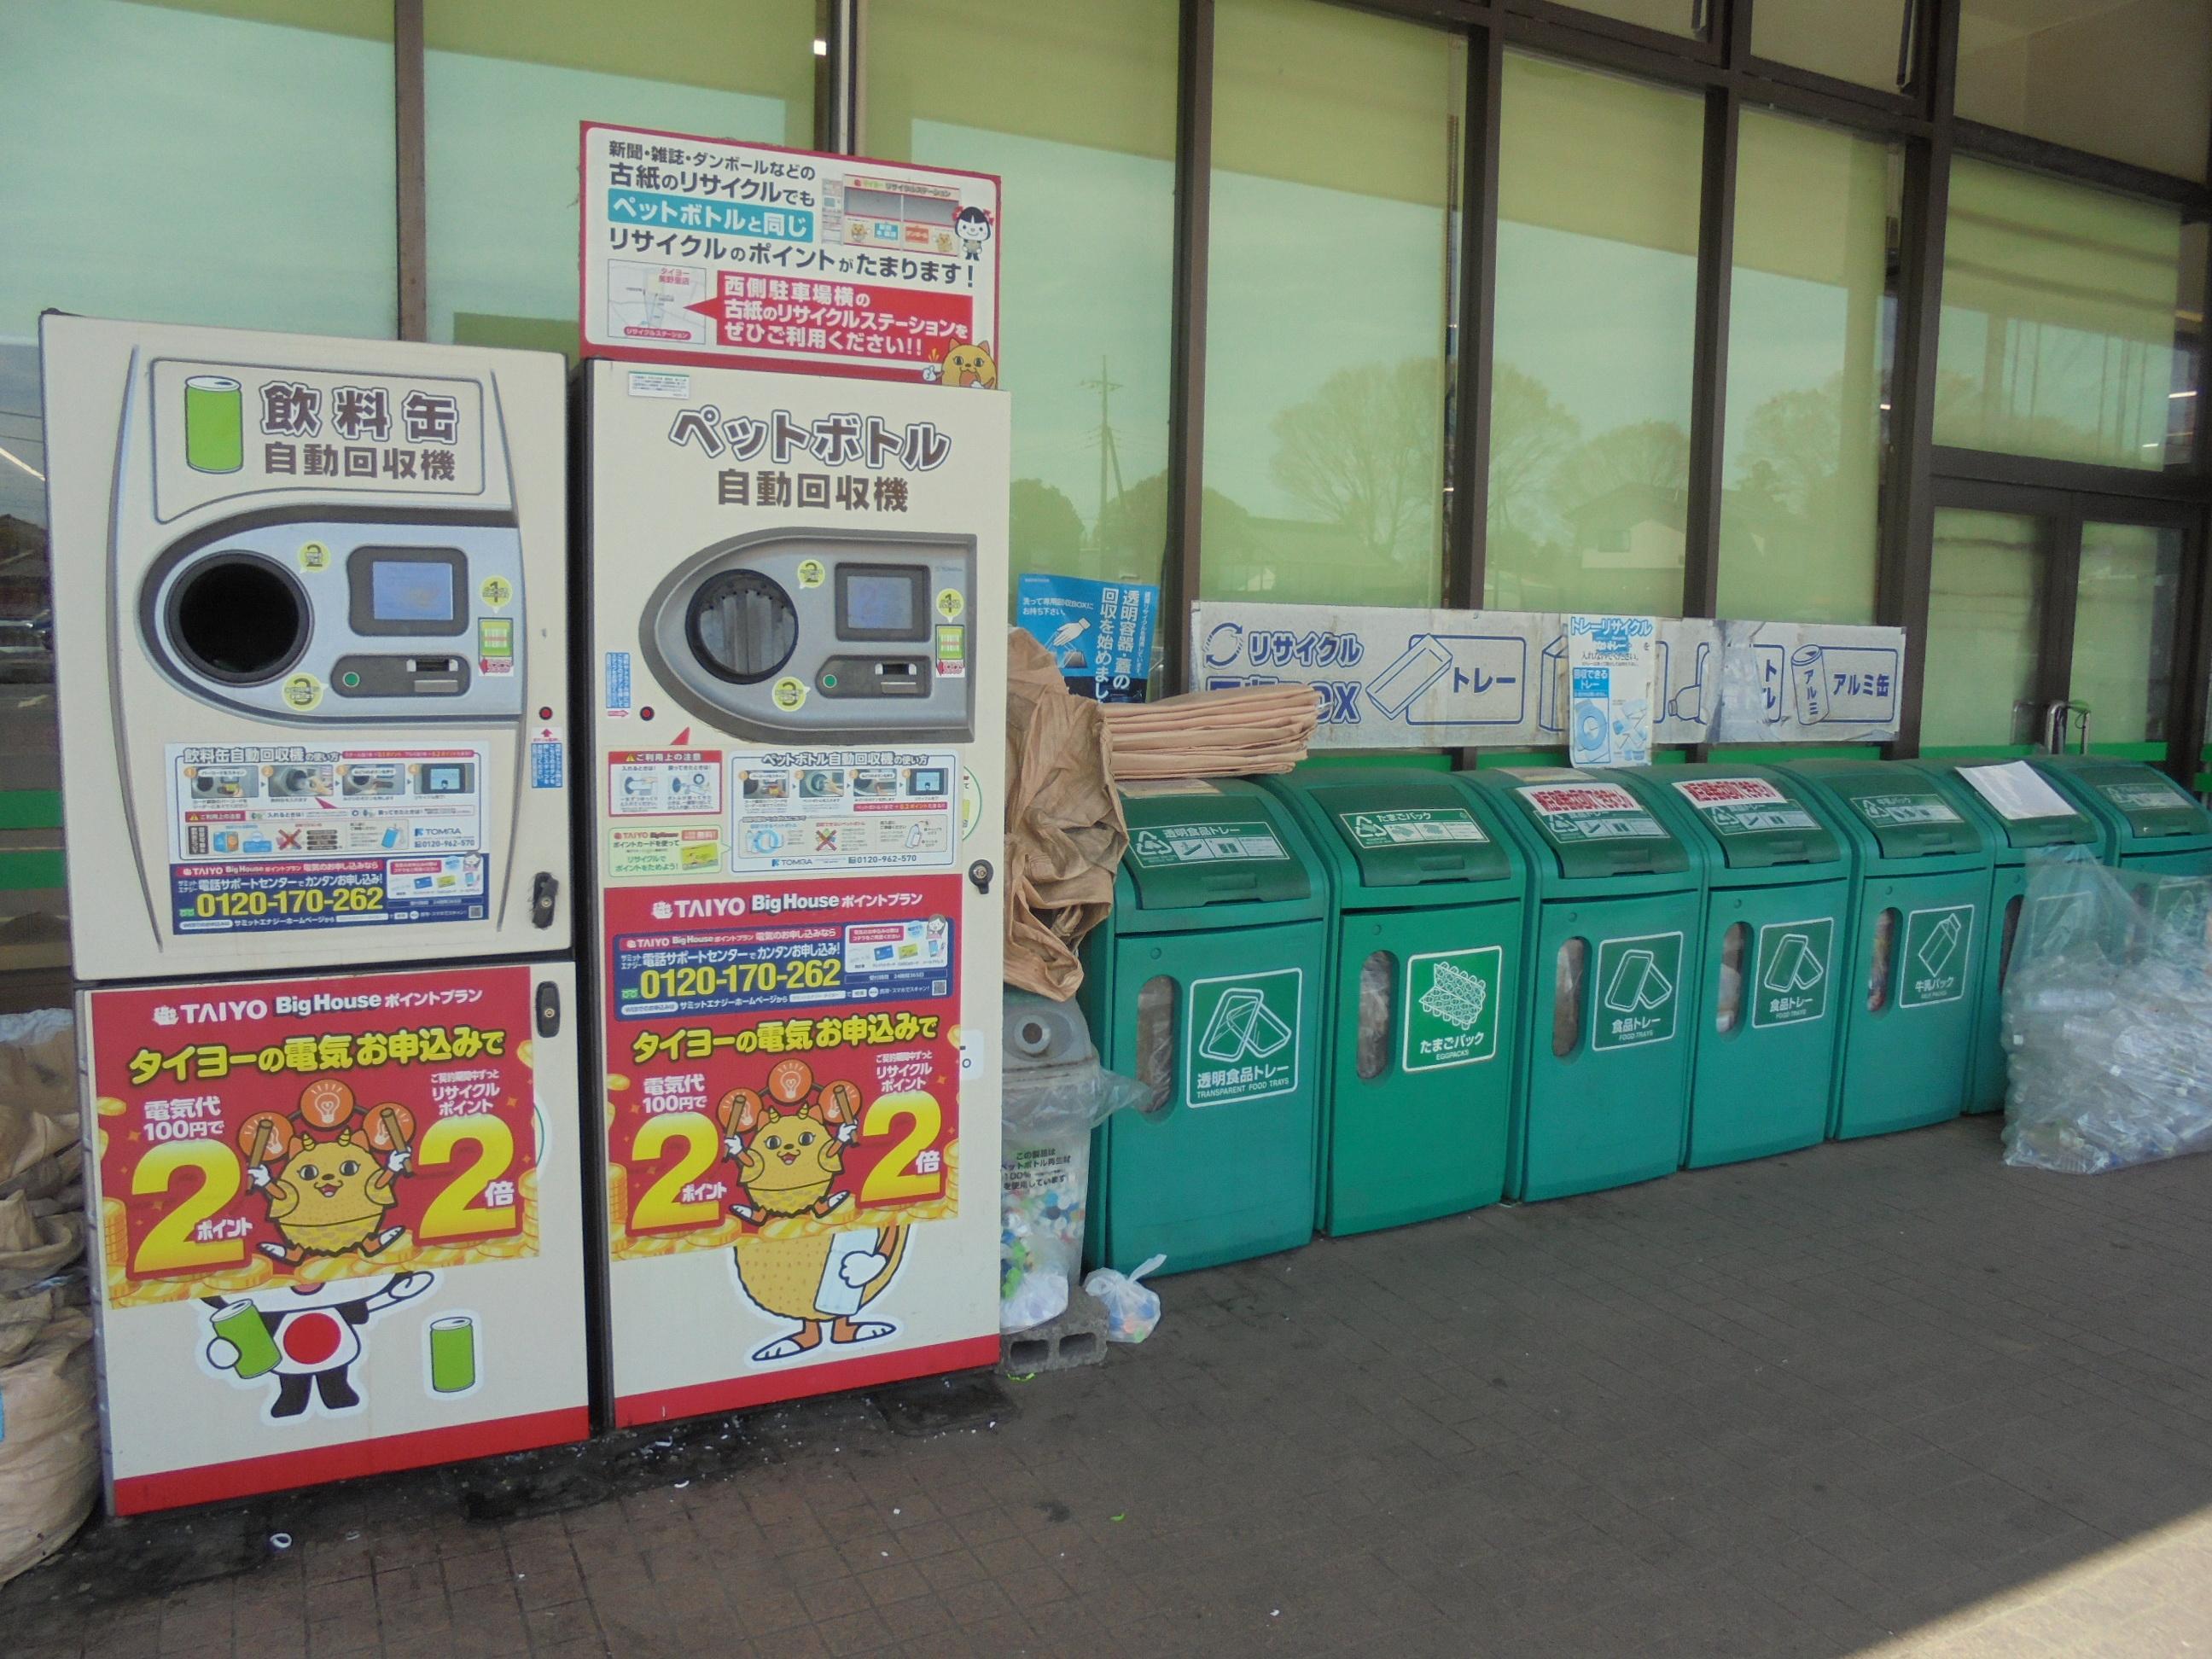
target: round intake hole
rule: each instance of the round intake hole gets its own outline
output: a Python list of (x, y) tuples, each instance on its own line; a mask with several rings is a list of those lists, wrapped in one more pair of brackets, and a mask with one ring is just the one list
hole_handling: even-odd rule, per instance
[(756, 683), (782, 670), (795, 648), (797, 632), (796, 608), (781, 585), (755, 570), (738, 569), (718, 573), (702, 584), (690, 601), (685, 621), (689, 645), (703, 665), (718, 677), (740, 684)]
[(311, 628), (306, 599), (295, 579), (273, 561), (254, 553), (222, 553), (191, 566), (173, 585), (168, 605), (168, 632), (185, 663), (199, 674), (227, 684), (243, 685), (270, 681), (293, 665), (305, 648)]

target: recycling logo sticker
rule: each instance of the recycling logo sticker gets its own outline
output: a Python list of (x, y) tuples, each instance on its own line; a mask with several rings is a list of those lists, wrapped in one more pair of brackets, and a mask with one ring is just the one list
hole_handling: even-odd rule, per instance
[(1491, 946), (1410, 956), (1407, 959), (1403, 1001), (1406, 1015), (1401, 1064), (1403, 1071), (1413, 1073), (1476, 1063), (1496, 1058), (1502, 998), (1503, 948)]
[(1965, 995), (1977, 907), (1967, 904), (1914, 910), (1907, 917), (1900, 953), (1897, 1006), (1904, 1009), (1955, 1001)]
[(1678, 932), (1605, 940), (1599, 945), (1593, 982), (1596, 1001), (1590, 1046), (1599, 1052), (1670, 1042), (1678, 1033), (1683, 933)]
[(1298, 1085), (1303, 969), (1290, 969), (1191, 981), (1184, 1018), (1184, 1098), (1193, 1109), (1292, 1093)]
[(1826, 1016), (1829, 1006), (1832, 970), (1833, 918), (1821, 918), (1761, 925), (1759, 933), (1751, 1025), (1761, 1029), (1816, 1021)]

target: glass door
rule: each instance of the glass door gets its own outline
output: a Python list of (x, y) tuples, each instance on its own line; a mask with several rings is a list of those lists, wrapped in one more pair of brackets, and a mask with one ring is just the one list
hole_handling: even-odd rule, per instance
[(2094, 750), (2164, 766), (2177, 714), (2178, 617), (2185, 605), (2185, 522), (2151, 505), (2029, 488), (1938, 481), (1921, 722), (1922, 753)]

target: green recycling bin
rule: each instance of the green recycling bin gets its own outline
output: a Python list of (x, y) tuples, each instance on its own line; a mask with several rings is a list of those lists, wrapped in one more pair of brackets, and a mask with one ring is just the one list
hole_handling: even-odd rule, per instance
[(1748, 764), (1711, 763), (1614, 773), (1669, 825), (1705, 869), (1706, 895), (1699, 951), (1703, 969), (1689, 1012), (1692, 1037), (1689, 1114), (1683, 1163), (1701, 1167), (1772, 1155), (1815, 1144), (1825, 1139), (1844, 997), (1840, 987), (1848, 929), (1850, 864), (1843, 839), (1828, 827), (1804, 786), (1787, 773)]
[(1680, 1164), (1692, 1041), (1686, 986), (1698, 978), (1702, 870), (1676, 836), (1621, 784), (1572, 769), (1501, 768), (1461, 775), (1498, 808), (1496, 817), (1519, 843), (1530, 867), (1532, 901), (1507, 1180), (1510, 1195), (1537, 1200), (1616, 1187), (1672, 1173)]
[(1333, 912), (1321, 1008), (1321, 1159), (1318, 1208), (1322, 1230), (1337, 1236), (1400, 1225), (1470, 1210), (1498, 1200), (1504, 1188), (1523, 950), (1526, 858), (1495, 822), (1492, 804), (1448, 775), (1367, 767), (1316, 769), (1266, 782), (1296, 813), (1326, 874)]
[(1165, 1103), (1152, 1114), (1117, 1113), (1096, 1132), (1085, 1247), (1087, 1262), (1127, 1271), (1156, 1252), (1166, 1255), (1165, 1273), (1186, 1271), (1290, 1249), (1310, 1241), (1314, 1229), (1326, 887), (1287, 805), (1248, 781), (1130, 785), (1121, 791), (1131, 840), (1115, 878), (1114, 914), (1085, 940), (1081, 1006), (1109, 1068), (1166, 1086)]
[(2165, 875), (2188, 876), (2212, 873), (2212, 817), (2196, 799), (2165, 774), (2148, 764), (2093, 755), (2034, 756), (2031, 763), (2070, 799), (2096, 819), (2106, 832), (2106, 862)]
[(1983, 829), (1993, 847), (1992, 881), (1976, 977), (1977, 1027), (1966, 1109), (1969, 1114), (2003, 1109), (2008, 1075), (2002, 1036), (2002, 994), (2026, 895), (2030, 854), (2078, 845), (2101, 857), (2107, 837), (2099, 823), (2025, 762), (2001, 759), (1923, 759), (1909, 763), (1933, 777), (1948, 800)]
[(1929, 1125), (1957, 1116), (1966, 1109), (1975, 1051), (1978, 967), (1982, 955), (1991, 880), (1991, 838), (1948, 799), (1931, 776), (1908, 763), (1828, 757), (1790, 762), (1781, 769), (1802, 781), (1845, 836), (1853, 851), (1851, 939), (1844, 986), (1844, 1017), (1840, 1062), (1834, 1069), (1829, 1133), (1852, 1139)]

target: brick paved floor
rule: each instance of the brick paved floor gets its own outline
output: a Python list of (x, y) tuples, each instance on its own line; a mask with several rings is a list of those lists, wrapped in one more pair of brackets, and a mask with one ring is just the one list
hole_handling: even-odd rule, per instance
[(2167, 1653), (2211, 1646), (2212, 1388), (2212, 1158), (2088, 1179), (2004, 1170), (1986, 1119), (1546, 1205), (1494, 1211), (1164, 1282), (1165, 1321), (1153, 1341), (1089, 1370), (1007, 1384), (949, 1429), (894, 1428), (870, 1398), (818, 1402), (532, 1463), (443, 1472), (91, 1534), (58, 1562), (0, 1593), (0, 1647), (16, 1655), (476, 1653), (757, 1654), (944, 1653), (1924, 1654)]

